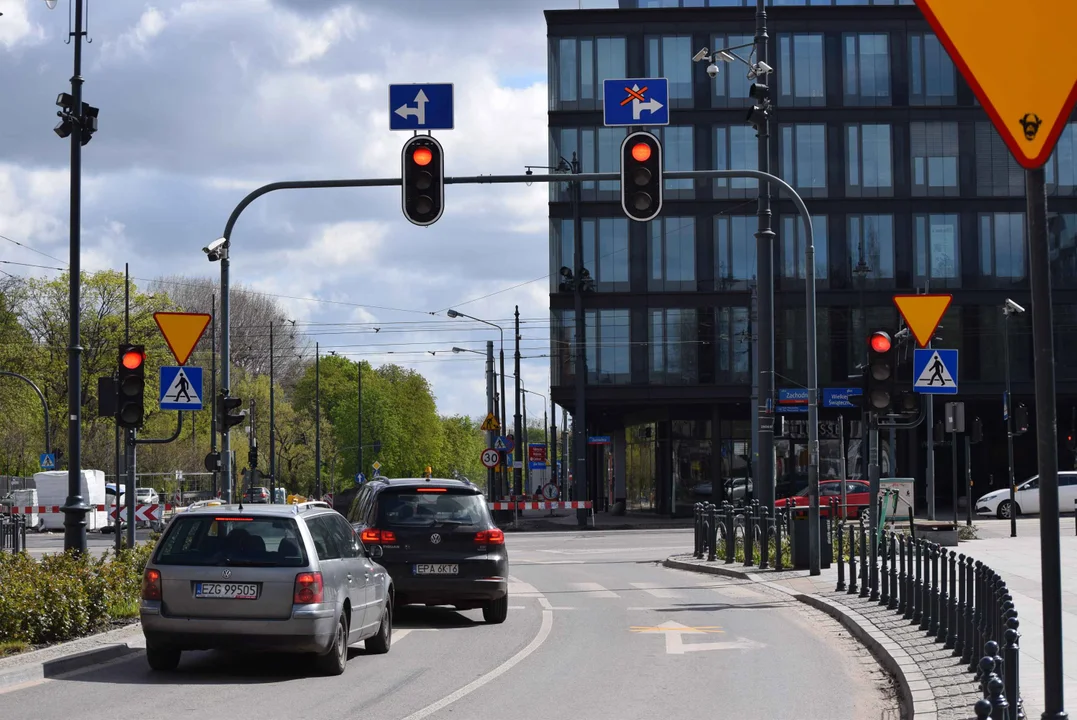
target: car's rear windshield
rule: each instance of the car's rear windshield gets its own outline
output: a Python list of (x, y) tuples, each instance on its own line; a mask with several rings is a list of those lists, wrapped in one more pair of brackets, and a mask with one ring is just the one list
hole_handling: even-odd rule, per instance
[(290, 518), (249, 516), (217, 517), (210, 513), (178, 517), (173, 521), (156, 554), (155, 562), (160, 565), (287, 567), (302, 567), (308, 563), (295, 519)]
[(481, 525), (487, 522), (488, 514), (483, 496), (478, 494), (455, 492), (446, 489), (430, 488), (423, 491), (413, 490), (387, 491), (378, 497), (378, 527), (422, 527), (448, 524), (461, 525)]

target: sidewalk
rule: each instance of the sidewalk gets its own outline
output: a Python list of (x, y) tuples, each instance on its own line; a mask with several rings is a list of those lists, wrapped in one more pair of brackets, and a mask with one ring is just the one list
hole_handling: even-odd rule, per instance
[[(617, 517), (604, 511), (594, 513), (593, 519), (589, 514), (586, 530), (627, 530), (670, 529), (691, 529), (693, 525), (693, 518), (680, 518), (672, 519), (667, 516), (648, 513), (631, 513)], [(500, 526), (507, 531), (565, 531), (580, 530), (575, 510), (554, 511), (552, 517), (550, 511), (534, 510), (520, 511), (515, 529), (511, 523)]]

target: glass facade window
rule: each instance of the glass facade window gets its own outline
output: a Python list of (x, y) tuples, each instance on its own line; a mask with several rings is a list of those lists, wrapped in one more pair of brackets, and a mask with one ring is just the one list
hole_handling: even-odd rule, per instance
[(649, 335), (650, 363), (648, 383), (658, 385), (674, 385), (699, 384), (699, 363), (698, 312), (694, 309), (679, 308), (675, 309), (651, 309), (650, 314)]
[(922, 106), (955, 105), (957, 101), (955, 68), (947, 52), (933, 33), (909, 33), (909, 105)]
[(781, 158), (781, 177), (791, 184), (804, 197), (825, 197), (827, 193), (826, 128), (825, 124), (780, 125), (779, 136), (779, 151)]
[[(628, 219), (618, 218), (582, 218), (584, 252), (583, 263), (595, 281), (595, 289), (599, 292), (626, 292), (630, 290), (629, 281)], [(564, 266), (574, 268), (573, 220), (569, 219), (551, 219), (551, 292), (557, 292), (561, 281), (560, 268)]]
[(574, 312), (570, 310), (551, 310), (551, 386), (568, 385), (574, 383), (575, 361), (575, 335)]
[[(625, 128), (587, 127), (566, 127), (550, 129), (550, 151), (549, 166), (556, 167), (561, 159), (571, 160), (573, 152), (577, 153), (582, 172), (620, 172), (620, 146), (626, 135)], [(619, 201), (620, 197), (619, 184), (617, 180), (597, 182), (587, 181), (582, 183), (581, 197), (585, 202), (598, 200)], [(571, 184), (567, 183), (550, 183), (550, 202), (569, 202), (572, 198)]]
[(784, 106), (806, 106), (821, 107), (825, 105), (824, 39), (823, 33), (806, 33), (802, 34), (778, 34), (778, 55), (779, 105)]
[(601, 110), (603, 93), (602, 84), (604, 80), (626, 77), (626, 39), (622, 37), (567, 37), (550, 39), (549, 52), (549, 89), (551, 110)]
[[(745, 77), (746, 73), (731, 71), (727, 65), (714, 80), (709, 80), (713, 87), (712, 107), (746, 107), (751, 103), (748, 93), (753, 81), (749, 80)], [(711, 48), (716, 51), (727, 48), (736, 48), (754, 43), (754, 38), (749, 34), (714, 35)], [(747, 60), (747, 54), (752, 51), (750, 46), (730, 51)]]
[(613, 384), (626, 384), (630, 382), (630, 340), (629, 311), (625, 309), (610, 309), (585, 311), (586, 333), (587, 383), (602, 385)]
[(1025, 236), (1025, 213), (981, 213), (979, 219), (980, 273), (982, 283), (989, 287), (1007, 288), (1024, 284), (1026, 277), (1026, 262), (1027, 252)]
[(1066, 125), (1058, 140), (1056, 147), (1045, 166), (1046, 181), (1048, 185), (1048, 193), (1054, 195), (1072, 196), (1077, 195), (1077, 130), (1077, 123), (1070, 123)]
[(1052, 280), (1052, 288), (1067, 289), (1077, 288), (1077, 213), (1049, 213), (1048, 224), (1049, 248)]
[(891, 126), (886, 124), (848, 124), (846, 128), (846, 195), (854, 197), (887, 197), (893, 195), (893, 174)]
[(891, 105), (889, 36), (885, 33), (845, 33), (843, 37), (843, 48), (844, 104), (851, 106), (865, 106), (869, 107), (886, 106)]
[(648, 251), (650, 270), (648, 277), (648, 289), (654, 291), (693, 291), (697, 289), (695, 256), (696, 250), (695, 219), (691, 217), (660, 217), (648, 222)]
[[(662, 144), (663, 164), (664, 171), (687, 171), (694, 170), (694, 135), (692, 126), (667, 126), (650, 128)], [(666, 199), (695, 199), (694, 180), (678, 179), (680, 180), (665, 180), (663, 193)]]
[[(802, 281), (806, 279), (806, 250), (807, 240), (803, 221), (799, 215), (791, 216), (782, 216), (779, 236), (780, 266), (781, 277), (787, 281), (797, 280)], [(811, 219), (812, 223), (815, 260), (816, 287), (821, 288), (829, 287), (828, 240), (828, 218), (824, 215), (814, 215)]]
[(955, 197), (959, 196), (958, 176), (958, 127), (956, 122), (910, 122), (911, 186), (913, 196), (944, 196)]
[(668, 81), (671, 107), (691, 107), (693, 95), (692, 86), (694, 64), (691, 59), (695, 52), (690, 34), (682, 36), (650, 36), (646, 38), (646, 77), (657, 78), (665, 77)]
[[(776, 336), (776, 350), (775, 359), (778, 373), (784, 378), (780, 384), (792, 382), (807, 386), (807, 317), (803, 308), (781, 310)], [(830, 328), (830, 314), (828, 308), (820, 308), (816, 314), (816, 323), (818, 360), (817, 364), (818, 380), (820, 384), (830, 380), (829, 371), (832, 364), (830, 357), (832, 343), (826, 340), (832, 336)]]
[[(738, 169), (758, 170), (758, 141), (751, 126), (736, 124), (715, 127), (714, 145), (715, 151), (715, 169), (725, 170)], [(718, 199), (731, 198), (754, 197), (758, 191), (758, 181), (746, 178), (719, 179), (713, 179), (713, 196)]]
[(915, 250), (914, 257), (914, 282), (917, 288), (957, 288), (961, 287), (959, 215), (955, 214), (918, 214), (913, 217)]
[(976, 123), (975, 136), (976, 195), (986, 197), (1013, 197), (1025, 195), (1025, 174), (991, 123), (985, 121)]
[(848, 215), (848, 232), (849, 266), (854, 289), (891, 288), (895, 286), (895, 263), (894, 220), (892, 215)]
[[(1077, 306), (1069, 304), (1065, 305), (1057, 304), (1054, 307), (1054, 341), (1057, 379), (1070, 381), (1077, 380), (1077, 325)], [(1028, 313), (1016, 317), (1025, 318)], [(1026, 336), (1031, 339), (1031, 331)]]
[(746, 291), (754, 284), (757, 273), (757, 241), (754, 236), (758, 225), (757, 217), (753, 215), (723, 215), (715, 218), (715, 289), (721, 291)]
[(750, 363), (751, 331), (749, 319), (749, 308), (733, 306), (715, 308), (716, 318), (716, 337), (718, 369), (718, 383), (723, 384), (737, 384), (750, 382)]
[[(978, 373), (980, 381), (1005, 383), (1005, 359), (1007, 337), (1009, 342), (1010, 377), (1013, 382), (1030, 381), (1033, 377), (1032, 333), (1030, 313), (1010, 315), (1007, 321), (1003, 315), (1002, 303), (990, 305), (983, 305), (971, 310), (979, 327), (977, 334), (980, 351), (967, 361), (971, 365), (969, 369)], [(1066, 337), (1075, 337), (1071, 324), (1068, 329), (1062, 323), (1060, 311), (1062, 307), (1054, 305), (1055, 326), (1056, 376), (1062, 379), (1061, 359), (1073, 355), (1062, 355), (1060, 342), (1066, 342)], [(1072, 349), (1073, 345), (1071, 340), (1068, 344)]]

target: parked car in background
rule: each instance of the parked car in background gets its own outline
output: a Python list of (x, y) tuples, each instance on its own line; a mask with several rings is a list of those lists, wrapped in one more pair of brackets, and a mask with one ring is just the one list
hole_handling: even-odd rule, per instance
[(258, 504), (269, 503), (270, 494), (268, 488), (259, 486), (255, 486), (253, 487), (248, 487), (244, 493), (244, 502)]
[(154, 671), (175, 670), (185, 650), (252, 650), (316, 654), (316, 666), (327, 675), (343, 674), (350, 644), (364, 640), (369, 653), (387, 653), (391, 642), (394, 587), (387, 571), (375, 561), (378, 553), (367, 547), (343, 517), (321, 502), (310, 502), (294, 505), (269, 504), (262, 506), (208, 505), (176, 515), (158, 542), (144, 572), (139, 615), (147, 645), (147, 662)]
[[(867, 482), (859, 480), (846, 480), (846, 508), (843, 513), (839, 508), (839, 517), (855, 519), (870, 506), (870, 487)], [(826, 480), (819, 483), (819, 499), (822, 516), (828, 516), (831, 501), (835, 498), (840, 499), (842, 480)], [(789, 497), (776, 500), (775, 507), (808, 507), (808, 491), (805, 489), (799, 493)]]
[[(1036, 514), (1040, 513), (1039, 480), (1037, 475), (1016, 486), (1014, 493), (1017, 514)], [(1002, 519), (1007, 519), (1011, 516), (1010, 493), (1008, 487), (988, 493), (978, 499), (975, 506), (977, 514), (993, 514)], [(1062, 512), (1073, 511), (1077, 500), (1077, 471), (1060, 471), (1058, 477), (1059, 508)]]

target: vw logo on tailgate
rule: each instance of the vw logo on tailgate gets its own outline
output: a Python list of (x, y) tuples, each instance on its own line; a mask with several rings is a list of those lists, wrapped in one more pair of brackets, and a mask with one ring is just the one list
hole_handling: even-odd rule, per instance
[(222, 573), (222, 578), (224, 579), (228, 579), (232, 576), (232, 571), (229, 569), (225, 569)]
[(435, 533), (430, 536), (430, 540), (432, 544), (439, 544), (441, 541), (441, 537), (439, 533)]

